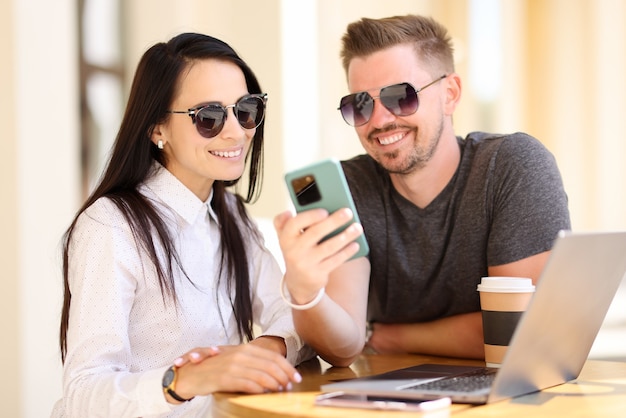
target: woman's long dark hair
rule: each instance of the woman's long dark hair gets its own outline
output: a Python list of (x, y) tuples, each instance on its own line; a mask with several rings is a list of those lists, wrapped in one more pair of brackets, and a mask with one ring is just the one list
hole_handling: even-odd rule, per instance
[[(164, 301), (169, 298), (177, 303), (175, 286), (172, 274), (174, 265), (182, 266), (166, 226), (152, 203), (138, 192), (138, 187), (150, 173), (154, 159), (165, 166), (164, 154), (150, 140), (153, 127), (167, 119), (167, 112), (180, 85), (181, 74), (197, 61), (211, 58), (225, 60), (236, 64), (243, 72), (249, 93), (261, 93), (259, 82), (253, 72), (229, 45), (218, 39), (201, 34), (185, 33), (172, 38), (168, 43), (158, 43), (146, 51), (137, 67), (124, 116), (111, 153), (107, 167), (96, 188), (79, 210), (63, 237), (63, 252), (64, 299), (60, 328), (60, 346), (63, 363), (67, 353), (67, 336), (71, 298), (68, 276), (68, 255), (73, 231), (79, 216), (100, 197), (108, 197), (114, 202), (130, 225), (136, 240), (147, 253), (155, 267)], [(227, 203), (226, 189), (238, 183), (239, 179), (231, 181), (214, 181), (212, 206), (220, 222), (221, 244), (220, 277), (226, 276), (229, 292), (235, 295), (231, 303), (238, 326), (240, 339), (252, 340), (252, 305), (250, 295), (250, 280), (245, 241), (241, 230)], [(257, 129), (252, 142), (252, 146), (246, 158), (249, 163), (247, 197), (236, 196), (237, 211), (249, 227), (251, 223), (243, 204), (253, 202), (258, 198), (262, 180), (264, 121)], [(166, 260), (159, 260), (152, 236), (153, 232), (168, 256)]]

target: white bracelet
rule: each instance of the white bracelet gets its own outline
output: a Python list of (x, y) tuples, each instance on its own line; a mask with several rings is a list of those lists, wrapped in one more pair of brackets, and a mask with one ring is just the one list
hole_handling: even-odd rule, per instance
[(322, 299), (325, 293), (325, 289), (326, 288), (322, 287), (314, 299), (307, 303), (301, 305), (295, 304), (288, 299), (285, 293), (285, 277), (283, 276), (280, 283), (280, 294), (282, 298), (285, 302), (287, 304), (292, 308), (296, 310), (305, 310), (310, 309), (316, 306)]

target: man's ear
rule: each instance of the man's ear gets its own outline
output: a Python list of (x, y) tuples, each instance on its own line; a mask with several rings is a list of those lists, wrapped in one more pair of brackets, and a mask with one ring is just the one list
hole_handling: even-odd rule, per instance
[(461, 98), (462, 87), (461, 80), (460, 76), (456, 73), (452, 73), (444, 80), (446, 83), (446, 100), (444, 106), (446, 114), (452, 116)]

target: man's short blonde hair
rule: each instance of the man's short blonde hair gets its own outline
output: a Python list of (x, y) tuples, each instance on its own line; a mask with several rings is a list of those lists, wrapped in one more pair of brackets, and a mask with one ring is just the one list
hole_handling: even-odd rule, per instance
[(340, 55), (344, 69), (347, 73), (350, 62), (356, 57), (365, 57), (375, 52), (400, 44), (413, 44), (417, 55), (420, 60), (429, 65), (433, 77), (454, 72), (453, 46), (450, 37), (446, 28), (432, 18), (415, 15), (406, 15), (377, 19), (363, 18), (348, 25), (346, 33), (342, 36), (342, 47)]

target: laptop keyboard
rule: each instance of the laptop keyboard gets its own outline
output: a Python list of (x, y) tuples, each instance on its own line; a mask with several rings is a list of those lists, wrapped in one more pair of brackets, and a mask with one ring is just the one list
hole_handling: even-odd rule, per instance
[(426, 390), (449, 391), (471, 392), (490, 388), (496, 376), (497, 369), (492, 369), (486, 368), (461, 374), (411, 386), (406, 388), (406, 390)]

